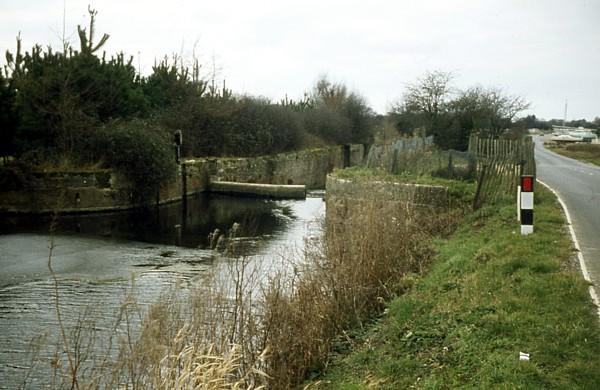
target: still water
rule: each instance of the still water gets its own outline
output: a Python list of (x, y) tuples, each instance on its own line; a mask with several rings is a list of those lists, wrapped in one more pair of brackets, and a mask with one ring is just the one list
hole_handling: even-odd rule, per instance
[[(305, 238), (320, 234), (324, 207), (321, 194), (315, 192), (305, 200), (280, 201), (201, 194), (188, 199), (187, 204), (178, 203), (151, 210), (82, 216), (76, 215), (53, 218), (0, 217), (0, 389), (20, 388), (26, 379), (28, 388), (45, 387), (48, 381), (48, 365), (59, 341), (54, 296), (54, 283), (48, 268), (49, 247), (53, 242), (52, 265), (58, 279), (61, 315), (67, 327), (74, 324), (84, 315), (93, 318), (99, 331), (108, 331), (121, 304), (134, 285), (138, 303), (144, 307), (157, 300), (162, 292), (169, 287), (202, 282), (203, 276), (226, 260), (210, 247), (209, 234), (215, 230), (226, 231), (236, 222), (242, 225), (237, 237), (245, 242), (246, 254), (255, 262), (277, 266), (281, 257), (299, 256)], [(50, 225), (54, 225), (54, 234), (49, 235)], [(42, 351), (33, 353), (39, 344)], [(32, 362), (33, 355), (40, 357)]]

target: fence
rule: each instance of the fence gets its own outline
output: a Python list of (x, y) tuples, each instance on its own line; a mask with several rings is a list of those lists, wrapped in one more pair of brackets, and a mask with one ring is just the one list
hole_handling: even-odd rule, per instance
[(467, 152), (451, 151), (440, 151), (430, 147), (433, 143), (433, 137), (425, 138), (405, 138), (399, 139), (390, 144), (378, 144), (372, 145), (367, 156), (366, 167), (384, 171), (392, 174), (431, 175), (453, 178), (470, 178), (475, 176), (476, 160), (475, 156)]
[(389, 144), (373, 144), (369, 149), (366, 161), (366, 166), (369, 168), (381, 169), (387, 172), (394, 172), (398, 163), (399, 156), (405, 156), (425, 149), (433, 144), (433, 137), (428, 137), (400, 138)]
[(390, 144), (374, 144), (369, 150), (365, 163), (367, 167), (384, 171), (393, 174), (430, 175), (452, 178), (470, 179), (477, 178), (477, 189), (473, 204), (473, 208), (479, 208), (483, 203), (496, 201), (499, 196), (514, 194), (520, 176), (524, 174), (536, 176), (536, 169), (534, 151), (534, 143), (530, 137), (516, 140), (485, 138), (474, 135), (469, 138), (469, 152), (447, 151), (440, 151), (430, 147), (433, 143), (433, 137), (419, 138), (407, 138), (399, 139)]
[(520, 176), (524, 174), (536, 176), (536, 170), (534, 150), (534, 143), (530, 137), (516, 140), (483, 138), (472, 134), (469, 140), (469, 151), (477, 157), (477, 188), (473, 207), (478, 208), (486, 202), (493, 202), (501, 195), (511, 195), (515, 193)]

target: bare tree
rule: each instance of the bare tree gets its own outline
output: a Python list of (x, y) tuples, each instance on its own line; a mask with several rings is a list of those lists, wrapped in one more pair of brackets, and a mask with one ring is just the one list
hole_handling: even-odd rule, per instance
[(446, 110), (447, 104), (452, 91), (451, 82), (454, 77), (451, 72), (435, 71), (427, 72), (414, 83), (409, 84), (403, 97), (403, 101), (404, 109), (409, 112), (422, 113), (432, 117), (438, 116)]
[(95, 18), (97, 14), (97, 11), (88, 6), (88, 12), (90, 16), (89, 35), (86, 29), (78, 25), (78, 34), (80, 39), (80, 43), (81, 53), (88, 54), (94, 53), (102, 47), (106, 42), (109, 38), (109, 34), (104, 34), (100, 40), (95, 46), (93, 42), (95, 30)]
[(339, 83), (334, 83), (328, 80), (327, 76), (320, 76), (312, 91), (312, 100), (317, 104), (321, 104), (334, 109), (342, 106), (348, 98), (349, 94), (347, 87), (343, 84)]
[(466, 127), (470, 130), (484, 130), (496, 136), (500, 134), (504, 129), (510, 127), (512, 121), (517, 114), (527, 109), (530, 105), (523, 97), (504, 94), (500, 88), (485, 88), (478, 86), (473, 87), (461, 92), (458, 97), (451, 102), (449, 108), (452, 112), (455, 118), (460, 119), (462, 127)]
[(408, 84), (400, 104), (395, 107), (391, 113), (397, 129), (404, 133), (410, 133), (419, 128), (424, 128), (427, 134), (435, 137), (435, 143), (444, 148), (466, 149), (468, 138), (472, 131), (482, 131), (493, 136), (500, 136), (505, 129), (510, 128), (513, 120), (517, 114), (527, 109), (530, 105), (523, 97), (508, 95), (498, 88), (484, 88), (479, 86), (460, 91), (454, 89), (451, 84), (454, 76), (451, 72), (434, 71), (427, 72), (414, 83)]

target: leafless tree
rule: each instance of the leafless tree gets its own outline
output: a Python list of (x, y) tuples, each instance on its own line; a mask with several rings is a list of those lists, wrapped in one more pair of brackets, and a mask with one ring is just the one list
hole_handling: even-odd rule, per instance
[(408, 85), (403, 97), (403, 101), (404, 109), (410, 112), (423, 113), (431, 117), (439, 116), (445, 110), (452, 91), (451, 83), (454, 76), (451, 72), (435, 71), (427, 72), (415, 82)]

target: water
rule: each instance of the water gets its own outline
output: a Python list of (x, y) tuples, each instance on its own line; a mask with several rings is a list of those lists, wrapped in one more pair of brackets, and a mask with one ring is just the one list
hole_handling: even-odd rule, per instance
[[(310, 197), (305, 200), (284, 201), (218, 196), (199, 195), (190, 199), (185, 208), (180, 202), (155, 210), (87, 216), (66, 216), (55, 221), (56, 232), (53, 236), (52, 265), (58, 277), (59, 305), (67, 330), (82, 319), (92, 319), (96, 330), (109, 332), (121, 304), (132, 288), (132, 279), (138, 302), (143, 308), (154, 302), (167, 287), (201, 283), (206, 274), (226, 260), (209, 247), (208, 234), (217, 228), (225, 232), (236, 221), (243, 226), (237, 237), (245, 242), (248, 256), (262, 264), (278, 266), (280, 256), (290, 256), (302, 247), (305, 237), (320, 234), (320, 220), (324, 213), (324, 203), (320, 197)], [(48, 232), (53, 218), (10, 218), (0, 220), (0, 371), (0, 389), (18, 388), (27, 376), (28, 388), (37, 388), (49, 384), (48, 367), (59, 342), (55, 305), (54, 283), (47, 266), (51, 237)], [(39, 353), (32, 352), (38, 344), (44, 345)], [(39, 361), (31, 361), (33, 355), (40, 357)]]

